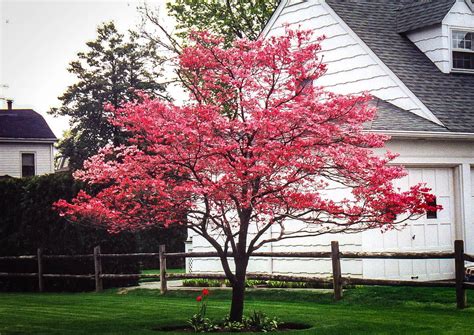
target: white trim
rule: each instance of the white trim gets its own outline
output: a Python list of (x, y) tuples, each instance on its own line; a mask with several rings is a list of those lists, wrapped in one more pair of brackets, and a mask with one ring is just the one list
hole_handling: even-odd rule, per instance
[(297, 5), (308, 1), (309, 0), (287, 0), (287, 3), (285, 7), (289, 7)]
[(372, 133), (377, 133), (387, 135), (393, 138), (410, 138), (441, 139), (449, 139), (470, 140), (474, 140), (474, 133), (450, 132), (436, 132), (414, 131), (408, 131), (386, 130), (368, 130), (365, 132)]
[(14, 143), (18, 142), (19, 143), (45, 143), (54, 144), (57, 140), (58, 139), (52, 138), (47, 139), (37, 138), (0, 138), (0, 142)]
[(379, 58), (366, 44), (339, 16), (326, 2), (325, 0), (320, 0), (321, 5), (330, 13), (333, 17), (347, 32), (351, 37), (355, 39), (364, 50), (388, 75), (400, 88), (406, 95), (410, 98), (419, 106), (424, 118), (429, 120), (439, 125), (444, 126), (444, 125), (423, 103), (395, 74), (395, 73), (386, 66)]
[(259, 35), (259, 38), (266, 38), (268, 33), (273, 27), (277, 19), (280, 15), (282, 11), (286, 6), (289, 0), (281, 0), (277, 7), (272, 15), (264, 28)]
[(55, 170), (54, 163), (54, 148), (52, 144), (50, 147), (50, 171), (52, 174)]
[(470, 209), (471, 195), (471, 168), (470, 164), (463, 163), (458, 166), (458, 173), (459, 177), (458, 184), (459, 201), (458, 208), (459, 215), (458, 220), (460, 223), (459, 231), (457, 233), (457, 237), (464, 240), (464, 241), (468, 242), (468, 229), (467, 225), (470, 220), (471, 208)]
[(453, 46), (453, 42), (452, 38), (453, 34), (453, 31), (463, 31), (467, 32), (474, 33), (474, 29), (470, 29), (465, 27), (453, 26), (448, 26), (448, 32), (449, 54), (449, 72), (456, 73), (463, 73), (472, 74), (474, 73), (474, 69), (470, 69), (456, 68), (453, 67), (453, 53), (454, 51), (459, 52), (474, 53), (474, 50), (461, 49), (455, 48)]

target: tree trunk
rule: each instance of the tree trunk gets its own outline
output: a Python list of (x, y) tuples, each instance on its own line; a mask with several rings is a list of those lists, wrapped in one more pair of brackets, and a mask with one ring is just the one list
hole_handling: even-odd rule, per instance
[(242, 322), (243, 313), (244, 307), (245, 283), (245, 276), (237, 276), (232, 288), (232, 300), (230, 313), (229, 317), (232, 322), (236, 321), (238, 322)]

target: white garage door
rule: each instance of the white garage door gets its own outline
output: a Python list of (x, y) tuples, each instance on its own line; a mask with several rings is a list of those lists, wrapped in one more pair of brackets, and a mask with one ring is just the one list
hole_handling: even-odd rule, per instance
[[(408, 175), (397, 182), (397, 186), (403, 190), (420, 182), (426, 183), (436, 197), (437, 204), (442, 205), (443, 210), (422, 217), (415, 221), (409, 221), (405, 228), (384, 233), (376, 230), (368, 231), (363, 233), (363, 251), (452, 251), (455, 232), (454, 223), (454, 196), (453, 171), (449, 168), (408, 168)], [(365, 278), (384, 278), (412, 280), (410, 279), (427, 280), (449, 279), (454, 277), (454, 262), (450, 260), (363, 260), (363, 274)]]

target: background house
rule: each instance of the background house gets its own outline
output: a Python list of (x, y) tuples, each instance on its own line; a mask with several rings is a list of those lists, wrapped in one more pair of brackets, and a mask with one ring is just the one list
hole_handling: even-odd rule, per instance
[(33, 110), (29, 109), (12, 109), (12, 101), (8, 101), (8, 109), (0, 109), (0, 176), (25, 177), (50, 173), (54, 172), (53, 149), (53, 145), (57, 139), (42, 116)]
[[(398, 183), (402, 190), (420, 182), (427, 183), (444, 209), (409, 223), (406, 228), (382, 234), (376, 230), (354, 235), (328, 235), (316, 238), (290, 239), (269, 245), (265, 251), (302, 251), (329, 250), (331, 240), (339, 240), (343, 250), (364, 251), (439, 251), (452, 250), (454, 239), (464, 239), (468, 253), (474, 251), (474, 6), (471, 0), (282, 0), (263, 32), (263, 37), (283, 34), (285, 23), (294, 28), (311, 29), (315, 38), (325, 34), (321, 55), (329, 70), (317, 83), (332, 91), (343, 94), (372, 93), (379, 115), (368, 127), (371, 131), (392, 135), (386, 149), (400, 154), (396, 162), (406, 166), (409, 175)], [(454, 265), (451, 260), (345, 260), (342, 264), (343, 275), (373, 278), (428, 279), (453, 278)], [(249, 272), (265, 272), (278, 274), (321, 275), (330, 274), (330, 260), (307, 260), (254, 258), (249, 266)], [(219, 261), (215, 260), (195, 259), (192, 263), (192, 272), (221, 272)], [(188, 248), (194, 251), (207, 251), (211, 248), (200, 236), (193, 236)]]

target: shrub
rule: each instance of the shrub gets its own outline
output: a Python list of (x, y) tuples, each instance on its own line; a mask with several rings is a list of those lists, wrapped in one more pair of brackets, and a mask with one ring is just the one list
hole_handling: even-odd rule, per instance
[[(58, 215), (51, 207), (52, 203), (62, 198), (68, 200), (77, 194), (82, 185), (76, 182), (68, 172), (19, 179), (5, 179), (0, 181), (0, 256), (13, 255), (35, 254), (38, 247), (43, 248), (45, 254), (91, 254), (94, 246), (101, 245), (102, 253), (118, 253), (156, 251), (163, 240), (159, 240), (153, 232), (141, 233), (139, 238), (130, 232), (111, 236), (107, 231), (85, 224), (73, 224)], [(44, 259), (44, 273), (86, 274), (95, 272), (92, 259), (54, 260)], [(85, 291), (94, 289), (94, 281), (86, 279), (59, 279), (45, 278), (45, 289), (51, 291)], [(139, 261), (106, 258), (102, 260), (104, 273), (139, 273)], [(13, 290), (32, 291), (37, 289), (37, 282), (35, 278), (0, 278), (0, 290)], [(1, 272), (37, 272), (36, 260), (28, 261), (0, 261)], [(104, 280), (104, 287), (112, 287), (138, 285), (137, 279)], [(181, 243), (182, 247), (186, 232), (171, 232), (165, 237), (170, 239), (174, 248)], [(173, 234), (178, 237), (172, 238)]]
[[(245, 283), (246, 287), (252, 288), (253, 287), (262, 286), (270, 288), (331, 288), (331, 284), (320, 283), (302, 282), (275, 281), (270, 280), (247, 280)], [(230, 281), (225, 280), (199, 279), (187, 279), (183, 281), (183, 286), (188, 287), (219, 287), (223, 286), (227, 287), (231, 287)]]

